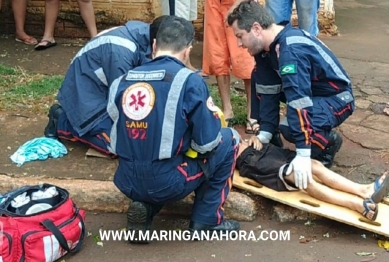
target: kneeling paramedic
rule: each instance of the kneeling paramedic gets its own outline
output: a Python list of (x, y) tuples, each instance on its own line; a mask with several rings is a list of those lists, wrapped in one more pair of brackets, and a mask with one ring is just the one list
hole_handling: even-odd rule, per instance
[[(300, 189), (305, 189), (312, 177), (311, 170), (311, 158), (319, 160), (328, 168), (332, 166), (335, 155), (339, 150), (342, 144), (342, 137), (332, 130), (344, 122), (353, 112), (355, 108), (351, 82), (347, 74), (334, 54), (318, 39), (303, 30), (293, 28), (291, 24), (281, 25), (276, 25), (273, 19), (261, 5), (252, 1), (245, 1), (238, 5), (228, 17), (228, 24), (232, 26), (239, 44), (248, 50), (257, 60), (255, 92), (259, 98), (252, 101), (253, 106), (260, 101), (259, 111), (252, 113), (257, 113), (256, 118), (260, 120), (260, 131), (258, 137), (262, 143), (269, 143), (275, 134), (278, 127), (285, 139), (295, 144), (297, 155), (291, 163), (295, 172), (301, 177)], [(279, 122), (280, 100), (287, 103), (287, 112), (283, 121)]]
[[(188, 20), (174, 16), (165, 19), (161, 25), (153, 47), (155, 59), (130, 71), (125, 75), (115, 80), (110, 89), (108, 111), (114, 123), (112, 128), (110, 148), (112, 153), (118, 155), (119, 165), (114, 176), (114, 182), (120, 191), (133, 201), (127, 213), (128, 230), (144, 230), (149, 230), (154, 216), (160, 211), (164, 204), (181, 200), (194, 191), (196, 194), (189, 229), (201, 234), (201, 230), (230, 232), (240, 229), (239, 222), (223, 219), (223, 205), (232, 187), (232, 182), (239, 142), (239, 134), (233, 129), (221, 127), (219, 108), (214, 105), (207, 86), (202, 77), (185, 67), (191, 51), (194, 38), (194, 27)], [(197, 154), (196, 158), (189, 157), (188, 151)]]
[(151, 47), (161, 22), (166, 16), (157, 17), (151, 25), (140, 21), (129, 21), (125, 25), (103, 31), (84, 46), (73, 59), (66, 74), (58, 95), (59, 105), (54, 103), (49, 112), (49, 122), (44, 131), (45, 137), (57, 138), (84, 143), (103, 153), (111, 155), (107, 147), (110, 141), (109, 134), (113, 123), (106, 110), (108, 99), (109, 87), (115, 79), (124, 74), (129, 70), (142, 64), (151, 59)]

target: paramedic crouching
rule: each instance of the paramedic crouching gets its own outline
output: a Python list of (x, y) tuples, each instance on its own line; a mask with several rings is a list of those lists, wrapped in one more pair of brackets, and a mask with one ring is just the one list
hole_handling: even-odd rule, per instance
[(106, 110), (109, 87), (115, 79), (124, 74), (129, 70), (149, 60), (151, 55), (151, 46), (161, 22), (165, 16), (160, 16), (150, 24), (139, 21), (129, 21), (123, 26), (115, 27), (104, 31), (87, 43), (77, 54), (73, 59), (70, 65), (58, 94), (59, 105), (55, 103), (49, 110), (49, 120), (44, 132), (46, 137), (57, 138), (79, 142), (88, 145), (105, 154), (111, 155), (107, 147), (110, 141), (109, 134), (112, 126), (112, 122)]
[[(153, 48), (153, 60), (130, 71), (118, 79), (111, 85), (107, 110), (114, 123), (111, 134), (110, 150), (118, 156), (119, 164), (114, 177), (114, 182), (121, 192), (133, 201), (128, 210), (127, 217), (127, 229), (136, 232), (149, 230), (154, 216), (160, 211), (164, 204), (183, 199), (192, 192), (196, 193), (189, 230), (199, 233), (204, 230), (229, 232), (238, 230), (240, 226), (238, 222), (224, 219), (223, 212), (223, 205), (231, 189), (232, 181), (239, 141), (239, 134), (233, 129), (221, 127), (221, 122), (217, 112), (218, 108), (214, 105), (207, 86), (202, 77), (185, 67), (191, 51), (194, 38), (194, 26), (183, 18), (172, 16), (165, 19), (160, 26)], [(190, 149), (198, 153), (196, 158), (189, 157), (185, 154)]]
[[(260, 130), (258, 138), (262, 143), (269, 143), (275, 134), (278, 126), (285, 139), (295, 144), (297, 155), (291, 163), (295, 174), (299, 177), (297, 182), (300, 189), (306, 189), (308, 181), (312, 180), (311, 167), (311, 158), (319, 160), (328, 168), (332, 166), (335, 156), (342, 144), (342, 137), (332, 129), (340, 125), (353, 113), (355, 106), (351, 82), (346, 72), (334, 54), (318, 39), (305, 31), (295, 28), (291, 24), (277, 25), (271, 15), (258, 3), (250, 1), (240, 3), (228, 17), (228, 24), (232, 27), (240, 45), (247, 49), (256, 59), (257, 63), (255, 92), (259, 98), (252, 101), (253, 108), (259, 104), (256, 111), (252, 109), (253, 114), (260, 120)], [(287, 113), (283, 121), (279, 122), (280, 99), (287, 103)]]

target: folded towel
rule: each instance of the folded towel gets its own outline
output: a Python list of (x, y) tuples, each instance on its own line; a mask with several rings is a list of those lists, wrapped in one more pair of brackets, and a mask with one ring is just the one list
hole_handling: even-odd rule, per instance
[(44, 160), (50, 157), (55, 158), (59, 158), (67, 154), (67, 150), (65, 146), (57, 140), (52, 138), (40, 137), (41, 138), (36, 138), (29, 141), (22, 145), (18, 149), (10, 158), (14, 163), (16, 163), (18, 167), (22, 166), (26, 162), (37, 160)]

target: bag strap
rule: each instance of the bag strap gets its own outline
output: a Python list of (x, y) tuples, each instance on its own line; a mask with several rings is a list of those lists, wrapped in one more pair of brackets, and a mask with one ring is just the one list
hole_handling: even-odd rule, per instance
[(81, 224), (81, 230), (82, 230), (79, 242), (73, 250), (70, 249), (67, 243), (67, 241), (63, 234), (60, 231), (58, 227), (54, 225), (54, 224), (51, 220), (47, 219), (41, 222), (42, 225), (51, 232), (55, 236), (59, 243), (61, 247), (69, 253), (75, 253), (79, 251), (80, 250), (83, 243), (84, 238), (85, 234), (85, 227), (84, 222), (82, 218), (78, 213), (77, 216), (80, 220)]

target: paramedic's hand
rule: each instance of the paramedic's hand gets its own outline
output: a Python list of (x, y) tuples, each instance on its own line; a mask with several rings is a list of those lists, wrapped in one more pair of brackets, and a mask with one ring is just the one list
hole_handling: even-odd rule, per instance
[(308, 185), (312, 180), (312, 167), (310, 153), (310, 149), (296, 149), (296, 156), (291, 162), (287, 170), (286, 175), (290, 175), (293, 170), (294, 174), (295, 186), (299, 188), (300, 189), (305, 189), (309, 186)]
[(248, 146), (252, 146), (253, 148), (257, 150), (261, 150), (263, 146), (261, 142), (257, 136), (251, 136), (248, 142)]

